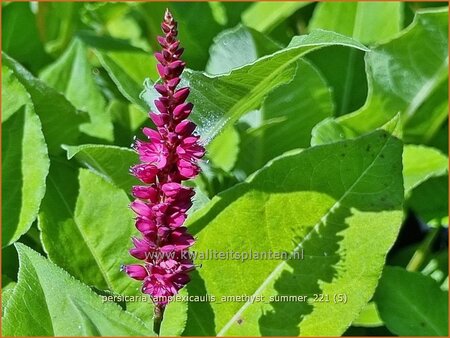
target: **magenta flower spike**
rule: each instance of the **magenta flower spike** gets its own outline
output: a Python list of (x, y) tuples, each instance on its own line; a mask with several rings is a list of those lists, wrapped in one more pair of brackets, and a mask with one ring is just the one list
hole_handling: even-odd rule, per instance
[(161, 96), (154, 102), (158, 111), (148, 113), (157, 129), (144, 128), (143, 133), (147, 136), (148, 141), (137, 140), (133, 146), (139, 155), (140, 163), (134, 166), (129, 171), (144, 184), (133, 187), (132, 194), (137, 199), (129, 205), (136, 214), (136, 226), (141, 236), (132, 239), (134, 247), (128, 252), (143, 263), (124, 266), (124, 270), (130, 277), (142, 282), (142, 292), (150, 295), (155, 305), (155, 330), (158, 332), (164, 310), (170, 297), (175, 295), (190, 281), (189, 272), (195, 268), (188, 254), (189, 247), (194, 244), (194, 239), (183, 225), (187, 211), (192, 205), (191, 199), (195, 193), (193, 189), (183, 186), (181, 182), (194, 178), (200, 171), (197, 161), (205, 154), (205, 149), (199, 142), (199, 136), (193, 134), (196, 125), (187, 119), (193, 108), (192, 103), (186, 102), (190, 88), (177, 88), (185, 64), (180, 58), (183, 52), (177, 37), (177, 23), (167, 9), (161, 26), (164, 36), (159, 36), (158, 41), (163, 50), (154, 54), (159, 63), (156, 67), (162, 81), (154, 86)]

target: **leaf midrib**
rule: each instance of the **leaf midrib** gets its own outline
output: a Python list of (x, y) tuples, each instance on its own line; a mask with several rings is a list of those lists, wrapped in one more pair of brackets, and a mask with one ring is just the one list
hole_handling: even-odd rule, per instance
[[(333, 204), (328, 211), (311, 229), (293, 250), (289, 257), (290, 257), (301, 249), (303, 244), (309, 239), (313, 232), (318, 232), (318, 229), (321, 224), (325, 224), (327, 218), (335, 209), (339, 207), (341, 203), (354, 188), (373, 166), (376, 162), (385, 149), (389, 141), (392, 137), (392, 135), (389, 135), (376, 157), (373, 160), (361, 174), (347, 191)], [(283, 260), (270, 274), (262, 283), (259, 288), (255, 291), (250, 299), (254, 299), (254, 296), (261, 294), (270, 283), (278, 274), (284, 267), (287, 262), (286, 260)], [(252, 303), (247, 301), (236, 313), (223, 327), (218, 333), (217, 336), (223, 336), (228, 330), (236, 321), (241, 315)]]

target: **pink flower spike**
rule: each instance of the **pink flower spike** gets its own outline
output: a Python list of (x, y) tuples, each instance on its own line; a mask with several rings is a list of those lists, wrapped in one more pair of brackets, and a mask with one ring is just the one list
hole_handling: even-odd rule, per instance
[(135, 225), (142, 237), (132, 239), (134, 247), (129, 250), (130, 255), (143, 262), (125, 266), (124, 270), (132, 278), (142, 281), (142, 292), (151, 296), (155, 305), (155, 315), (154, 320), (155, 332), (159, 334), (159, 328), (168, 298), (162, 298), (176, 295), (190, 280), (188, 273), (196, 268), (191, 259), (185, 257), (195, 240), (183, 225), (187, 217), (186, 212), (192, 205), (192, 198), (195, 193), (193, 188), (183, 186), (182, 181), (195, 177), (200, 171), (198, 160), (205, 154), (205, 149), (199, 142), (199, 136), (192, 135), (197, 125), (188, 119), (193, 109), (193, 104), (187, 101), (190, 93), (189, 87), (177, 88), (181, 80), (180, 76), (185, 68), (185, 62), (180, 58), (183, 52), (178, 39), (177, 24), (167, 9), (161, 27), (164, 35), (157, 38), (162, 49), (154, 54), (158, 62), (157, 69), (161, 79), (154, 87), (159, 96), (154, 102), (157, 111), (148, 113), (157, 130), (146, 127), (142, 130), (148, 141), (136, 140), (134, 147), (139, 156), (140, 163), (135, 165), (130, 169), (131, 173), (143, 183), (132, 188), (132, 194), (136, 199), (129, 205), (136, 215)]

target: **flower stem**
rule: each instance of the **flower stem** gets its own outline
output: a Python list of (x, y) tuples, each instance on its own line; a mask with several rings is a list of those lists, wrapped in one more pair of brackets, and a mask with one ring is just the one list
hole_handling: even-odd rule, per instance
[(159, 336), (160, 334), (161, 325), (163, 318), (165, 307), (161, 307), (160, 305), (156, 304), (154, 308), (154, 314), (153, 329), (155, 333)]
[(440, 229), (440, 225), (430, 229), (429, 233), (428, 233), (423, 241), (414, 254), (407, 266), (405, 270), (412, 271), (418, 271), (419, 269), (425, 261), (426, 257), (427, 257), (436, 238), (439, 233)]

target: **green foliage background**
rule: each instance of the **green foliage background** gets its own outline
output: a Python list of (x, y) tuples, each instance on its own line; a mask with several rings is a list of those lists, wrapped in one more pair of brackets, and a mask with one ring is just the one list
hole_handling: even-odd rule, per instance
[[(176, 301), (167, 307), (160, 335), (290, 335), (336, 336), (341, 335), (448, 335), (448, 8), (442, 3), (359, 2), (163, 3), (2, 2), (2, 334), (8, 336), (100, 335), (111, 336), (152, 336), (152, 301), (103, 301), (102, 296), (140, 296), (139, 285), (119, 271), (120, 265), (134, 262), (128, 251), (131, 236), (135, 235), (129, 192), (136, 180), (128, 174), (128, 167), (137, 162), (137, 155), (128, 147), (143, 125), (152, 125), (146, 115), (156, 95), (152, 85), (158, 78), (152, 53), (158, 49), (156, 38), (165, 7), (169, 7), (178, 22), (187, 65), (182, 81), (192, 89), (189, 99), (196, 105), (192, 116), (208, 152), (201, 165), (204, 172), (192, 183), (197, 192), (186, 226), (198, 237), (193, 251), (277, 252), (304, 253), (303, 260), (203, 260), (182, 296), (216, 296), (216, 302)], [(264, 296), (264, 302), (223, 302), (219, 298), (232, 295)], [(272, 296), (303, 295), (310, 299), (305, 302), (276, 302)]]

